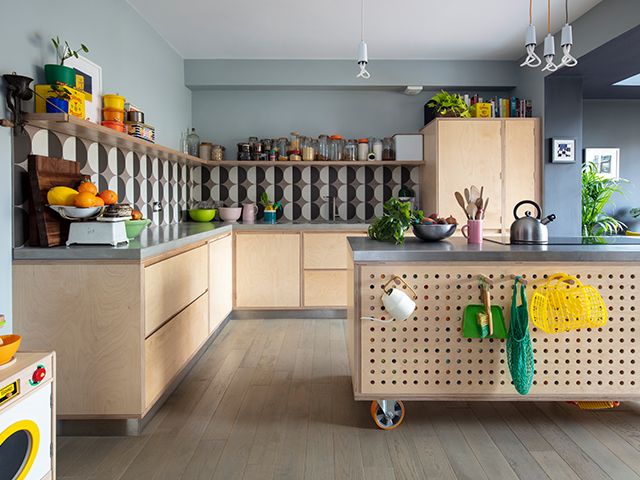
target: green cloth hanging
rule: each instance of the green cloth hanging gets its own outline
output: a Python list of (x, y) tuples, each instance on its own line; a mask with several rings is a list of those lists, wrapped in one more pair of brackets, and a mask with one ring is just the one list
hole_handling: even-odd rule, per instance
[[(528, 324), (528, 314), (527, 301), (525, 291), (525, 286), (518, 281), (520, 277), (517, 277), (514, 284), (511, 311), (511, 317), (506, 345), (507, 351), (508, 364), (513, 383), (517, 392), (523, 395), (528, 394), (531, 388), (533, 380), (535, 366), (532, 346)], [(521, 306), (517, 306), (518, 287), (520, 287)]]

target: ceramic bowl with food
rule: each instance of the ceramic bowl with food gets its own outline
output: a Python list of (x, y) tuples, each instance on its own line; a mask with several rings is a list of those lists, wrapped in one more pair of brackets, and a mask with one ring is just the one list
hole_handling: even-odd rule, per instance
[(431, 224), (414, 224), (412, 225), (415, 236), (425, 242), (435, 242), (443, 240), (453, 235), (457, 227), (457, 224), (441, 224), (433, 223)]
[(125, 228), (128, 239), (130, 240), (134, 239), (140, 235), (151, 223), (151, 219), (142, 219), (140, 220), (127, 220), (123, 223), (125, 223)]
[(190, 219), (196, 222), (209, 222), (213, 220), (216, 214), (217, 210), (216, 209), (198, 208), (188, 210)]
[(238, 221), (241, 216), (242, 212), (242, 207), (220, 207), (219, 211), (219, 215), (220, 219), (224, 222), (234, 223)]

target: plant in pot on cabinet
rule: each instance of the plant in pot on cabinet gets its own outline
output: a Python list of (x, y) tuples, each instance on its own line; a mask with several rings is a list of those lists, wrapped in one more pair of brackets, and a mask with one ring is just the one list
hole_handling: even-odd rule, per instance
[(277, 215), (277, 210), (282, 208), (281, 202), (272, 202), (266, 192), (263, 192), (260, 197), (260, 203), (264, 208), (264, 222), (274, 224), (276, 223)]
[(438, 117), (453, 117), (468, 118), (471, 116), (467, 105), (461, 95), (455, 93), (451, 93), (441, 90), (427, 103), (427, 107), (433, 110)]
[(48, 64), (44, 66), (45, 76), (47, 83), (53, 85), (59, 83), (65, 84), (72, 88), (75, 88), (76, 82), (76, 73), (75, 68), (64, 66), (66, 60), (72, 57), (78, 58), (79, 52), (88, 53), (89, 49), (83, 44), (76, 50), (71, 48), (67, 41), (61, 41), (57, 36), (51, 40), (56, 52), (59, 64)]

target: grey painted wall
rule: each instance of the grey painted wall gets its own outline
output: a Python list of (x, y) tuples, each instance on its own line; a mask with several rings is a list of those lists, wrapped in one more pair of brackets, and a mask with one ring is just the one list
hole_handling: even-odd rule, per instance
[(612, 199), (614, 204), (608, 210), (626, 223), (632, 229), (636, 231), (640, 230), (640, 220), (632, 218), (628, 212), (630, 208), (640, 207), (640, 114), (640, 100), (585, 100), (583, 116), (583, 148), (602, 148), (607, 147), (620, 148), (620, 175), (631, 182), (624, 185), (625, 195), (617, 195)]
[[(264, 138), (287, 136), (293, 131), (312, 136), (337, 133), (347, 138), (357, 138), (365, 136), (383, 137), (398, 133), (415, 133), (424, 126), (423, 106), (435, 92), (425, 92), (416, 96), (408, 96), (399, 91), (381, 90), (271, 90), (210, 90), (194, 91), (192, 97), (193, 122), (202, 140), (211, 140), (226, 146), (228, 159), (235, 158), (237, 149), (236, 144), (252, 135)], [(486, 97), (501, 94), (494, 92), (483, 92)]]
[[(0, 58), (0, 74), (14, 71), (36, 78), (38, 83), (43, 83), (42, 65), (55, 61), (53, 49), (49, 46), (50, 38), (56, 35), (62, 36), (74, 46), (84, 42), (91, 50), (88, 57), (103, 68), (103, 87), (105, 92), (118, 92), (128, 97), (144, 110), (149, 122), (157, 127), (158, 141), (163, 145), (178, 147), (180, 134), (191, 122), (191, 93), (184, 85), (184, 60), (123, 0), (100, 1), (90, 0), (81, 5), (68, 1), (54, 3), (31, 0), (24, 0), (19, 2), (4, 2), (2, 8), (2, 54)], [(11, 315), (11, 234), (12, 200), (11, 145), (9, 129), (0, 128), (0, 312)], [(4, 330), (11, 331), (10, 323)]]

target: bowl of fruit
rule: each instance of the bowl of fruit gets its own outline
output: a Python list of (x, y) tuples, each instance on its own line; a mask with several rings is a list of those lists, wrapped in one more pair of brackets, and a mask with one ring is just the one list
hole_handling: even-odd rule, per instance
[(104, 211), (105, 206), (117, 202), (117, 195), (115, 192), (108, 190), (98, 193), (97, 186), (87, 179), (80, 182), (76, 189), (65, 186), (56, 186), (51, 188), (47, 193), (47, 200), (49, 207), (58, 213), (59, 215), (67, 220), (89, 220), (97, 217)]
[(416, 237), (426, 242), (434, 242), (443, 240), (453, 235), (457, 227), (457, 221), (454, 217), (450, 216), (446, 218), (440, 217), (436, 214), (433, 214), (428, 217), (421, 219), (419, 223), (412, 224), (413, 231)]

